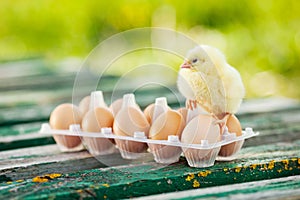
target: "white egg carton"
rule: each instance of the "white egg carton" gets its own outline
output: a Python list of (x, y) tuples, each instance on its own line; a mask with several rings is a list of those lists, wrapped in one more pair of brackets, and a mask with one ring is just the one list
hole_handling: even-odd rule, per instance
[[(147, 138), (144, 132), (134, 132), (134, 136), (119, 136), (112, 133), (112, 128), (103, 128), (98, 132), (86, 132), (82, 131), (79, 124), (70, 125), (69, 130), (53, 130), (47, 122), (41, 125), (40, 133), (54, 135), (73, 136), (77, 136), (81, 137), (85, 146), (91, 154), (96, 156), (101, 155), (105, 155), (115, 153), (117, 148), (120, 151), (121, 155), (124, 159), (137, 159), (144, 155), (149, 146), (149, 148), (154, 157), (154, 159), (157, 163), (170, 164), (179, 161), (182, 152), (188, 161), (189, 166), (202, 168), (203, 167), (208, 167), (213, 165), (220, 151), (221, 147), (229, 144), (234, 145), (234, 151), (235, 153), (242, 147), (244, 140), (258, 135), (260, 132), (254, 132), (251, 128), (247, 128), (243, 131), (241, 136), (238, 136), (234, 133), (229, 133), (226, 129), (222, 135), (222, 139), (220, 142), (209, 144), (207, 140), (201, 140), (201, 144), (188, 144), (180, 142), (178, 136), (170, 135), (167, 140), (157, 140), (147, 139)], [(133, 146), (137, 146), (138, 149), (128, 149)], [(65, 147), (58, 146), (63, 151)], [(134, 143), (135, 145), (127, 145), (130, 143)], [(112, 140), (116, 141), (116, 145), (114, 144)]]

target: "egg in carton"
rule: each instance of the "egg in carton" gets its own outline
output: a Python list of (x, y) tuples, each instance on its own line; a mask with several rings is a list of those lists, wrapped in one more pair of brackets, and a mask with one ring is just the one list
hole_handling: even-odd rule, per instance
[(120, 110), (116, 114), (113, 126), (113, 131), (115, 135), (119, 136), (128, 137), (130, 140), (124, 139), (115, 139), (116, 143), (121, 155), (124, 159), (136, 159), (142, 157), (144, 153), (146, 153), (148, 148), (147, 144), (143, 142), (134, 141), (129, 138), (147, 138), (150, 126), (148, 121), (145, 116), (136, 103), (134, 94), (125, 94), (123, 97), (122, 106)]
[[(110, 106), (109, 107), (109, 108), (115, 117), (120, 110), (121, 110), (123, 103), (123, 99), (125, 99), (127, 95), (131, 96), (134, 94), (129, 93), (131, 94), (126, 94), (122, 97), (124, 98), (120, 98), (112, 102)], [(135, 108), (140, 109), (139, 105), (135, 102), (135, 99), (134, 101), (134, 107), (137, 107)]]
[[(192, 110), (190, 109), (187, 110), (187, 124), (183, 131), (182, 136), (181, 142), (185, 144), (183, 148), (184, 155), (187, 160), (189, 165), (193, 167), (207, 167), (212, 166), (217, 158), (217, 156), (222, 157), (228, 157), (233, 155), (238, 152), (241, 148), (244, 142), (244, 138), (250, 135), (242, 135), (242, 129), (240, 124), (237, 118), (233, 115), (227, 115), (221, 120), (217, 119), (215, 116), (208, 113), (203, 109), (199, 106), (198, 106)], [(251, 135), (257, 134), (251, 130), (247, 132)]]
[(182, 134), (181, 141), (186, 146), (182, 147), (184, 155), (186, 158), (189, 166), (194, 167), (208, 167), (214, 165), (214, 163), (221, 147), (220, 127), (218, 124), (216, 119), (212, 116), (208, 114), (199, 114), (194, 117), (190, 119), (184, 129)]
[[(224, 131), (222, 132), (222, 136), (223, 140), (229, 139), (227, 138), (229, 137), (233, 138), (232, 139), (236, 137), (242, 136), (242, 130), (241, 125), (238, 119), (235, 115), (234, 116), (233, 114), (228, 117)], [(222, 146), (218, 155), (224, 157), (230, 157), (236, 154), (241, 148), (244, 142), (244, 140), (239, 140), (226, 145), (224, 145)]]
[[(152, 123), (149, 132), (149, 139), (154, 141), (152, 142), (148, 142), (148, 144), (150, 151), (154, 156), (154, 160), (158, 163), (169, 164), (173, 163), (178, 162), (181, 154), (182, 150), (180, 146), (172, 145), (174, 143), (179, 143), (182, 131), (185, 125), (185, 121), (182, 115), (177, 111), (170, 109), (167, 104), (167, 100), (164, 96), (159, 98), (156, 98), (155, 103), (153, 107), (153, 112), (150, 113), (149, 117)], [(145, 111), (148, 109), (146, 107)]]
[[(85, 102), (85, 108), (88, 104), (89, 110), (85, 114), (82, 120), (81, 126), (83, 131), (89, 133), (100, 134), (100, 130), (103, 128), (112, 128), (113, 124), (114, 118), (112, 113), (104, 102), (103, 95), (102, 91), (95, 91), (91, 93), (89, 100)], [(106, 155), (111, 154), (116, 152), (116, 150), (113, 139), (105, 138), (106, 137), (100, 138), (87, 137), (83, 136), (82, 139), (85, 146), (91, 154), (95, 156), (102, 155)], [(82, 101), (86, 101), (85, 97)]]
[[(75, 124), (80, 124), (82, 120), (82, 114), (77, 106), (69, 103), (65, 103), (58, 106), (51, 112), (50, 117), (49, 124), (50, 128), (54, 131), (64, 130), (68, 130), (70, 125)], [(61, 152), (70, 152), (79, 151), (84, 149), (84, 146), (82, 145), (81, 138), (78, 136), (72, 136), (61, 134), (53, 134), (53, 137), (59, 148)]]

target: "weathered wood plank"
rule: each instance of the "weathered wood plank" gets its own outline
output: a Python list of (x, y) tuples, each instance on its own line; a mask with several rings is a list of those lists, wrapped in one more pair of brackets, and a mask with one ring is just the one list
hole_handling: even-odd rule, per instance
[(29, 59), (25, 60), (19, 60), (8, 62), (1, 62), (0, 65), (0, 79), (12, 79), (18, 77), (19, 77), (48, 74), (52, 72), (53, 71), (48, 64), (47, 64), (41, 59)]
[[(96, 157), (91, 156), (88, 152), (84, 150), (79, 152), (72, 152), (64, 153), (60, 152), (60, 151), (56, 145), (45, 145), (47, 146), (42, 146), (27, 148), (13, 150), (0, 152), (0, 170), (4, 170), (7, 169), (27, 167), (33, 165), (49, 163), (62, 162), (66, 161), (83, 159), (88, 158), (93, 158), (97, 161), (94, 162), (100, 163), (99, 162)], [(115, 165), (135, 163), (142, 160), (125, 160), (121, 159), (120, 153), (117, 153), (106, 156), (100, 156), (101, 160), (105, 163), (109, 165)], [(153, 160), (152, 154), (145, 154), (143, 161)]]
[(4, 137), (5, 136), (15, 136), (27, 134), (39, 131), (42, 122), (38, 121), (40, 122), (23, 123), (10, 125), (4, 125), (0, 127), (0, 136)]
[(54, 139), (50, 136), (44, 135), (37, 133), (29, 133), (31, 134), (26, 134), (15, 136), (8, 136), (0, 138), (0, 151), (13, 149), (31, 147), (44, 145), (53, 144), (55, 143)]
[[(300, 175), (300, 140), (293, 143), (287, 143), (267, 145), (246, 148), (242, 150), (237, 160), (229, 162), (218, 162), (213, 166), (205, 169), (189, 168), (184, 158), (177, 163), (168, 166), (164, 166), (151, 162), (132, 165), (124, 165), (117, 167), (112, 167), (80, 171), (73, 173), (63, 173), (61, 177), (51, 179), (45, 183), (39, 183), (33, 182), (33, 178), (5, 183), (0, 184), (0, 196), (3, 198), (11, 198), (16, 197), (24, 199), (29, 199), (66, 198), (94, 198), (103, 199), (107, 198), (111, 199), (135, 197), (174, 191), (178, 191), (239, 183), (291, 176)], [(55, 172), (60, 174), (61, 166)]]
[(299, 107), (299, 100), (285, 98), (273, 97), (272, 98), (250, 99), (245, 99), (243, 103), (243, 105), (239, 110), (239, 114), (242, 115), (248, 115), (260, 113), (267, 113), (276, 111), (287, 110), (292, 110)]
[[(63, 88), (58, 90), (44, 91), (32, 92), (32, 94), (28, 94), (28, 91), (19, 92), (13, 93), (9, 96), (5, 95), (7, 97), (0, 99), (0, 125), (14, 124), (18, 123), (36, 121), (40, 120), (44, 120), (48, 118), (50, 113), (54, 107), (61, 103), (72, 102), (72, 98), (79, 99), (90, 94), (91, 91), (85, 90), (83, 89), (75, 94), (80, 96), (72, 96), (72, 88), (64, 89)], [(150, 88), (147, 89), (136, 91), (136, 99), (139, 104), (143, 108), (149, 104), (154, 102), (156, 97), (165, 96), (168, 98), (170, 106), (178, 106), (179, 104), (175, 94), (169, 93), (167, 89), (161, 88)], [(104, 95), (106, 101), (109, 105), (113, 99), (109, 99), (112, 95), (113, 90), (104, 91)], [(120, 96), (130, 91), (130, 89), (122, 91), (113, 91), (120, 94)], [(25, 99), (20, 99), (20, 96), (25, 96)], [(1, 102), (3, 103), (2, 108), (1, 107)], [(79, 100), (78, 101), (73, 103), (79, 103)]]
[(13, 109), (9, 108), (1, 109), (0, 116), (0, 126), (24, 123), (30, 122), (47, 121), (51, 112), (55, 106), (55, 105), (42, 106), (38, 106), (34, 105), (36, 106), (25, 106), (17, 107)]
[(72, 153), (61, 153), (56, 145), (46, 145), (48, 146), (35, 147), (23, 149), (0, 152), (0, 178), (0, 182), (15, 181), (21, 179), (26, 179), (43, 174), (58, 173), (58, 168), (60, 173), (65, 173), (76, 172), (82, 170), (100, 168), (104, 168), (108, 166), (130, 165), (134, 164), (138, 164), (142, 162), (153, 162), (153, 156), (150, 154), (145, 154), (145, 157), (135, 160), (128, 160), (122, 159), (120, 154), (118, 153), (110, 155), (98, 157), (94, 157), (90, 155), (87, 151), (76, 152)]
[(291, 176), (282, 178), (277, 178), (269, 180), (256, 181), (244, 183), (228, 185), (224, 186), (211, 187), (202, 189), (192, 190), (194, 191), (189, 190), (180, 192), (169, 193), (157, 195), (153, 195), (145, 197), (133, 198), (139, 200), (167, 199), (179, 199), (183, 200), (187, 199), (191, 200), (196, 199), (220, 199), (218, 198), (227, 199), (242, 199), (240, 200), (249, 199), (255, 200), (258, 199), (295, 199), (295, 200), (300, 198), (300, 176), (299, 175), (295, 176)]

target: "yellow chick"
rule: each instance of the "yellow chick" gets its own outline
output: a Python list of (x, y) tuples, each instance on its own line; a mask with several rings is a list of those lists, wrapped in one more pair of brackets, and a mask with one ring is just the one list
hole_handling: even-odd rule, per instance
[(208, 112), (214, 115), (219, 119), (223, 119), (226, 115), (236, 113), (238, 110), (245, 94), (245, 89), (240, 75), (238, 71), (227, 63), (224, 55), (217, 49), (213, 47), (205, 45), (199, 45), (188, 52), (185, 62), (181, 66), (177, 82), (178, 88), (182, 95), (186, 97), (188, 101), (188, 107), (192, 109), (198, 104)]

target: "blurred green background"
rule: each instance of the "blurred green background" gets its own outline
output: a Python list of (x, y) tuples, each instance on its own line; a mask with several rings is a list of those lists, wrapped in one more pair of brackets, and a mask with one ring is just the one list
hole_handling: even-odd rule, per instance
[(237, 68), (241, 73), (247, 89), (247, 97), (285, 96), (300, 99), (300, 93), (299, 86), (300, 64), (299, 56), (300, 52), (300, 1), (282, 0), (255, 0), (251, 1), (229, 0), (216, 0), (208, 1), (204, 0), (174, 1), (144, 0), (89, 1), (65, 0), (58, 1), (50, 0), (33, 0), (29, 1), (13, 0), (1, 0), (0, 5), (0, 59), (1, 63), (13, 60), (41, 57), (48, 62), (53, 62), (65, 59), (67, 57), (77, 57), (83, 60), (95, 46), (105, 39), (119, 32), (138, 27), (165, 27), (177, 30), (189, 36), (199, 43), (213, 45), (219, 48), (226, 54), (229, 63)]

